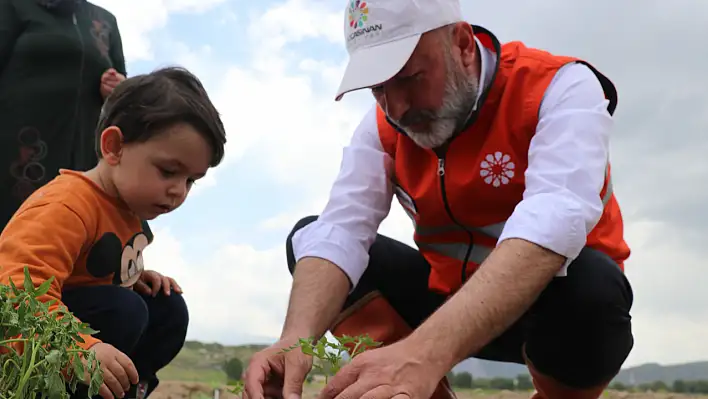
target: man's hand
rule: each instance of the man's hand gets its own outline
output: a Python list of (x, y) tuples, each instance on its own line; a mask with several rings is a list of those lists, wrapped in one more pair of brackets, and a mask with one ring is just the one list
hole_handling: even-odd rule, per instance
[(174, 279), (163, 275), (155, 271), (147, 270), (142, 272), (139, 281), (134, 286), (134, 290), (145, 295), (151, 295), (155, 297), (161, 288), (165, 295), (169, 296), (172, 289), (179, 294), (183, 292), (181, 288)]
[(297, 399), (302, 395), (303, 384), (307, 374), (311, 370), (313, 361), (311, 356), (306, 355), (298, 348), (282, 354), (281, 351), (297, 343), (300, 338), (319, 338), (324, 334), (342, 308), (345, 299), (350, 287), (348, 278), (340, 268), (330, 262), (319, 258), (308, 257), (300, 260), (295, 268), (289, 306), (280, 340), (272, 346), (254, 355), (251, 359), (245, 373), (245, 398), (252, 399), (276, 398)]
[(113, 68), (110, 68), (102, 74), (101, 79), (100, 91), (103, 99), (105, 100), (111, 93), (116, 86), (121, 82), (126, 79), (125, 76), (119, 73)]
[[(98, 343), (90, 348), (95, 352), (96, 358), (100, 363), (104, 381), (99, 391), (99, 395), (105, 399), (122, 398), (130, 388), (131, 384), (137, 384), (139, 380), (139, 375), (133, 363), (129, 357), (111, 345), (106, 343)], [(84, 381), (88, 384), (91, 381)]]
[(430, 369), (430, 365), (417, 356), (416, 348), (410, 347), (405, 339), (393, 344), (379, 348), (368, 350), (357, 356), (334, 376), (320, 394), (318, 399), (378, 399), (429, 398), (446, 372), (438, 372)]
[(287, 339), (282, 339), (271, 346), (253, 355), (246, 370), (244, 378), (245, 384), (245, 393), (244, 398), (255, 399), (275, 398), (296, 399), (302, 396), (303, 385), (308, 372), (311, 370), (313, 362), (312, 357), (304, 354), (298, 347), (288, 352), (282, 353), (283, 350), (297, 343), (298, 338)]

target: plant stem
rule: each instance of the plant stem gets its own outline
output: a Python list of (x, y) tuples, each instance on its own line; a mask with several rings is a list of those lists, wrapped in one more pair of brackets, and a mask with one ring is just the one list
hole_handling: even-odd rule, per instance
[(25, 362), (23, 362), (23, 371), (22, 376), (18, 384), (17, 393), (23, 392), (24, 387), (27, 382), (31, 376), (31, 372), (34, 368), (34, 363), (38, 348), (34, 341), (32, 341), (32, 348), (30, 357), (29, 364), (26, 363), (27, 358), (25, 356)]

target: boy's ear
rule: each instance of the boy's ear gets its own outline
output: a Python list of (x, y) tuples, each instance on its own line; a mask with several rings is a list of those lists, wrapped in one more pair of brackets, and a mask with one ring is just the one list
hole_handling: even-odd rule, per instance
[(111, 165), (117, 165), (120, 161), (123, 145), (123, 136), (120, 128), (113, 126), (109, 126), (101, 133), (100, 140), (100, 146), (103, 159)]

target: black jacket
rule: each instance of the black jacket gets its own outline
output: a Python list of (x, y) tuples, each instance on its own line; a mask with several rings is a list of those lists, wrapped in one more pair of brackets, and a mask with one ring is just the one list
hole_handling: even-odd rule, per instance
[(4, 226), (19, 205), (30, 193), (56, 176), (60, 168), (85, 170), (94, 166), (97, 161), (95, 153), (95, 128), (103, 101), (100, 91), (100, 77), (111, 66), (126, 76), (121, 39), (115, 17), (107, 10), (83, 0), (77, 0), (76, 10), (53, 10), (37, 0), (0, 0), (0, 229)]

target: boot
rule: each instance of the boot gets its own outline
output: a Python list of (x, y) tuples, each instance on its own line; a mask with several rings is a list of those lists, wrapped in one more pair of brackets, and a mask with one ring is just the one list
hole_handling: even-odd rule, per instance
[(609, 384), (609, 382), (591, 388), (583, 389), (574, 388), (567, 386), (551, 377), (543, 374), (536, 369), (526, 355), (525, 347), (523, 352), (525, 361), (532, 379), (535, 391), (530, 399), (596, 399), (600, 398), (602, 394)]
[[(375, 291), (366, 295), (341, 313), (330, 329), (331, 333), (336, 336), (346, 335), (355, 336), (366, 334), (373, 340), (379, 342), (384, 346), (396, 342), (410, 334), (412, 330), (406, 322), (379, 292)], [(430, 399), (457, 399), (446, 376), (440, 382)], [(354, 348), (350, 343), (344, 346), (351, 352)]]

